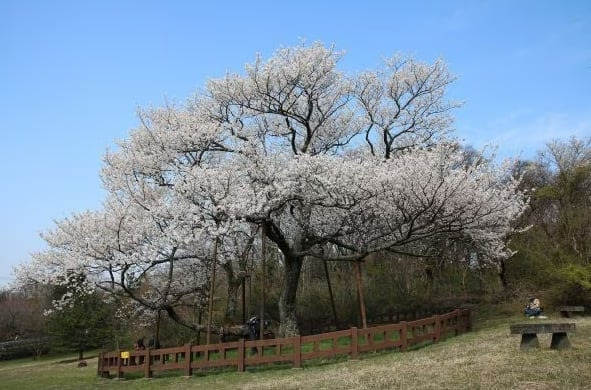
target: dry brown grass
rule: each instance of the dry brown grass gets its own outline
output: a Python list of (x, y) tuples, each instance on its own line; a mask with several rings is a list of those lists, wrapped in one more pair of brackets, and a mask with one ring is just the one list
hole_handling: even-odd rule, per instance
[(33, 388), (80, 389), (85, 388), (116, 389), (243, 389), (247, 390), (276, 389), (517, 389), (521, 390), (572, 389), (591, 389), (591, 318), (577, 319), (577, 331), (569, 337), (574, 348), (557, 352), (549, 349), (550, 335), (540, 335), (541, 350), (526, 352), (519, 352), (519, 336), (509, 334), (509, 323), (531, 321), (519, 316), (512, 317), (506, 316), (486, 322), (476, 321), (476, 331), (419, 350), (405, 353), (387, 353), (363, 355), (361, 360), (308, 366), (303, 369), (266, 369), (240, 373), (235, 372), (198, 374), (191, 378), (174, 377), (158, 378), (151, 380), (140, 379), (121, 382), (96, 378), (96, 359), (89, 360), (89, 367), (82, 370), (75, 368), (73, 364), (50, 366), (48, 362), (37, 367), (30, 365), (21, 367), (14, 365), (2, 367), (4, 363), (0, 363), (0, 388), (18, 389)]
[[(571, 336), (572, 349), (560, 351), (549, 350), (550, 335), (540, 335), (541, 349), (537, 351), (519, 352), (519, 336), (509, 334), (508, 324), (512, 321), (508, 319), (492, 327), (476, 331), (425, 349), (404, 354), (392, 354), (374, 357), (365, 357), (362, 361), (340, 363), (328, 368), (309, 368), (285, 378), (261, 378), (256, 382), (245, 383), (242, 389), (469, 389), (591, 389), (591, 319), (577, 319), (577, 332)], [(527, 321), (520, 316), (514, 321)]]

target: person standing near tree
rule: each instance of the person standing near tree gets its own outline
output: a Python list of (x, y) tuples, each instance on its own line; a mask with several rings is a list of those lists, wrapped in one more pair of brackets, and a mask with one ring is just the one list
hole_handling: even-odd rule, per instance
[(144, 341), (145, 337), (143, 336), (137, 340), (134, 346), (135, 350), (145, 350), (145, 346)]
[(150, 338), (150, 339), (148, 343), (148, 348), (153, 348), (157, 349), (160, 348), (160, 344), (158, 340), (156, 339), (154, 335)]

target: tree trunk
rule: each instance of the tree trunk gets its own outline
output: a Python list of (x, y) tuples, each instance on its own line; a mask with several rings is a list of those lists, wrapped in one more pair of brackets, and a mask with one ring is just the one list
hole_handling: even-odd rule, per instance
[(227, 299), (225, 315), (224, 322), (228, 324), (233, 324), (237, 321), (238, 303), (238, 294), (241, 283), (241, 280), (237, 280), (234, 282), (228, 283), (227, 294), (228, 294)]
[(79, 350), (79, 356), (78, 360), (81, 360), (79, 361), (83, 360), (83, 350), (81, 347)]
[(499, 277), (501, 281), (503, 289), (506, 290), (508, 286), (507, 278), (506, 273), (506, 268), (504, 260), (501, 260), (500, 263)]
[(299, 330), (297, 322), (296, 305), (297, 290), (304, 260), (304, 256), (297, 256), (296, 253), (301, 253), (304, 240), (302, 239), (302, 235), (296, 235), (293, 237), (292, 244), (290, 244), (283, 233), (278, 226), (269, 221), (265, 221), (264, 231), (267, 238), (276, 243), (284, 258), (284, 265), (282, 289), (278, 305), (280, 319), (279, 336), (286, 337), (299, 335)]
[(335, 330), (339, 330), (339, 326), (334, 296), (331, 283), (330, 276), (328, 269), (327, 262), (326, 260), (323, 260), (324, 269), (327, 282), (327, 283), (329, 294), (333, 316)]
[(284, 271), (281, 295), (279, 301), (279, 310), (281, 325), (280, 323), (279, 332), (281, 336), (286, 337), (298, 335), (299, 331), (297, 323), (296, 308), (297, 289), (304, 257), (285, 256), (285, 267)]
[(241, 285), (243, 277), (236, 277), (236, 274), (234, 272), (233, 266), (231, 262), (227, 262), (222, 266), (226, 274), (227, 282), (227, 296), (226, 307), (224, 317), (224, 324), (233, 324), (237, 320), (238, 304), (238, 292)]

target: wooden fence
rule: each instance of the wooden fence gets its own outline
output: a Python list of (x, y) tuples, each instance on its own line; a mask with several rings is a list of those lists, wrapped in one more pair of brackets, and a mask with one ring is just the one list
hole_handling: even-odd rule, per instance
[(359, 353), (389, 349), (398, 349), (402, 352), (419, 343), (437, 342), (443, 338), (467, 331), (471, 329), (470, 311), (465, 309), (457, 309), (448, 313), (414, 321), (372, 327), (361, 329), (354, 327), (350, 329), (314, 335), (251, 341), (242, 340), (235, 342), (201, 345), (186, 345), (178, 347), (132, 351), (121, 351), (103, 352), (99, 355), (98, 366), (98, 374), (107, 377), (112, 373), (121, 379), (128, 372), (143, 372), (145, 377), (151, 378), (154, 372), (174, 370), (183, 371), (185, 376), (191, 376), (195, 369), (218, 367), (237, 367), (237, 371), (243, 371), (249, 366), (281, 362), (291, 363), (294, 368), (300, 368), (303, 361), (340, 355), (349, 355), (351, 359), (358, 359)]
[[(380, 314), (375, 314), (367, 317), (367, 322), (369, 326), (375, 326), (387, 324), (394, 324), (403, 321), (413, 321), (437, 314), (443, 314), (448, 312), (454, 310), (455, 306), (450, 306), (446, 307), (430, 308), (428, 307), (411, 310), (396, 310), (392, 309)], [(313, 334), (326, 333), (338, 330), (348, 329), (350, 327), (344, 326), (335, 328), (334, 319), (327, 316), (324, 323), (318, 321), (298, 322), (298, 327), (302, 335), (308, 335)]]

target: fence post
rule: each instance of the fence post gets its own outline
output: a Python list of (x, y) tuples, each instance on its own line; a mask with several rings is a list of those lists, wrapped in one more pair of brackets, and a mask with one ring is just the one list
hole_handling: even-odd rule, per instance
[(434, 342), (436, 343), (440, 341), (441, 335), (441, 322), (439, 314), (434, 316), (435, 320), (435, 327), (434, 332), (435, 330)]
[(102, 374), (102, 366), (103, 356), (104, 352), (102, 350), (99, 354), (98, 359), (97, 376), (101, 376)]
[(294, 368), (301, 368), (301, 335), (297, 335), (295, 336), (294, 337)]
[[(108, 357), (108, 353), (105, 349), (100, 353), (99, 372), (99, 376), (102, 377), (109, 377), (110, 369), (110, 362)], [(105, 359), (106, 361), (106, 367), (107, 369), (105, 371)]]
[(350, 330), (351, 336), (351, 360), (358, 360), (358, 328), (353, 326)]
[(145, 377), (148, 378), (152, 378), (151, 363), (151, 350), (152, 349), (148, 348), (144, 351), (146, 351), (146, 356), (144, 357), (145, 373)]
[(407, 328), (407, 322), (405, 321), (401, 321), (400, 324), (401, 328), (400, 330), (401, 350), (403, 352), (407, 350), (408, 343)]
[(185, 376), (189, 377), (192, 376), (192, 366), (191, 368), (192, 362), (192, 355), (191, 348), (192, 346), (190, 342), (186, 344), (185, 353), (185, 361), (184, 359), (185, 367)]
[(123, 375), (122, 368), (121, 370), (122, 364), (121, 352), (118, 348), (117, 353), (117, 377), (118, 379), (122, 379), (124, 377)]
[(463, 331), (464, 327), (464, 319), (463, 312), (461, 309), (458, 309), (454, 310), (454, 320), (455, 336), (459, 335)]
[(241, 337), (238, 342), (238, 372), (244, 372), (245, 370), (245, 339)]

